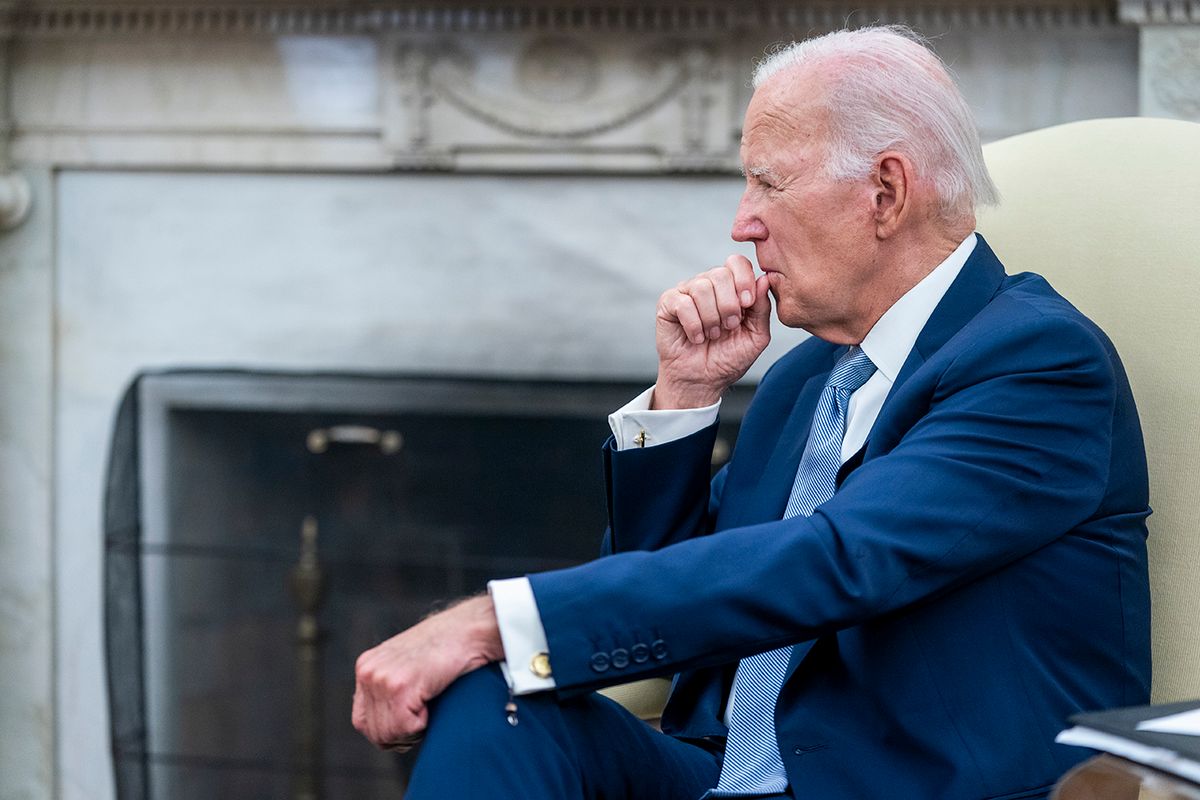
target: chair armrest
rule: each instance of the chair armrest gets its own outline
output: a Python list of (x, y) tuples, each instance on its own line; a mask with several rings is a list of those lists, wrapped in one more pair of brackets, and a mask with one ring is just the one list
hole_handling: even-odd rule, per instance
[(661, 717), (671, 686), (671, 681), (667, 678), (651, 678), (601, 689), (599, 693), (613, 700), (641, 719), (648, 721), (656, 721)]

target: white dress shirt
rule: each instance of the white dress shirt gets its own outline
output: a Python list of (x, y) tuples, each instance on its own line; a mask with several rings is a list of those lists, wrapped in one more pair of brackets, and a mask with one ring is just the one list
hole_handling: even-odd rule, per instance
[[(973, 232), (934, 270), (902, 296), (878, 320), (859, 345), (877, 368), (869, 380), (851, 395), (842, 447), (843, 463), (863, 446), (884, 402), (922, 329), (975, 247), (977, 237)], [(488, 588), (493, 599), (506, 659), (500, 665), (515, 695), (555, 688), (553, 676), (534, 672), (534, 658), (548, 652), (547, 640), (528, 578), (489, 581)], [(708, 427), (717, 419), (720, 403), (698, 409), (650, 410), (653, 386), (608, 417), (618, 450), (654, 446), (677, 440)]]

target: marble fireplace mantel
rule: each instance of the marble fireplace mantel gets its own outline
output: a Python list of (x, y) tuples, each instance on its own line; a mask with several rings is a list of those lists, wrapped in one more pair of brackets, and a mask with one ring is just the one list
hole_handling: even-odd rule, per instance
[[(1020, 80), (1023, 102), (978, 100), (986, 138), (996, 138), (1084, 113), (1077, 97), (1063, 96), (1054, 64), (1089, 63), (1087, 39), (1129, 36), (1128, 23), (1157, 27), (1195, 21), (1197, 3), (1088, 0), (1010, 0), (1006, 2), (608, 3), (234, 3), (64, 2), (16, 3), (6, 14), (10, 75), (10, 153), (16, 162), (80, 166), (302, 169), (569, 170), (677, 172), (735, 170), (739, 117), (748, 98), (747, 67), (770, 44), (812, 31), (876, 20), (908, 22), (933, 36), (970, 91), (973, 82), (1011, 96)], [(1093, 85), (1076, 80), (1075, 92), (1120, 92), (1126, 87), (1099, 74)], [(1163, 95), (1181, 113), (1191, 109), (1183, 88)], [(1185, 53), (1164, 66), (1176, 74), (1189, 63)], [(983, 43), (997, 39), (1009, 45), (1001, 51)]]
[[(137, 369), (174, 364), (519, 373), (522, 377), (641, 376), (654, 364), (637, 325), (684, 262), (726, 252), (727, 205), (737, 197), (737, 146), (750, 66), (770, 44), (848, 23), (904, 21), (927, 34), (958, 74), (987, 140), (1079, 118), (1143, 113), (1200, 120), (1200, 0), (919, 0), (714, 2), (297, 0), (0, 0), (0, 696), (0, 800), (111, 798), (99, 618), (99, 466), (112, 410), (123, 384)], [(544, 319), (560, 334), (540, 352), (519, 353), (535, 323), (501, 309), (524, 299), (501, 279), (565, 291), (581, 286), (586, 308)], [(435, 278), (408, 265), (448, 253), (459, 259), (455, 278), (471, 291), (449, 324), (460, 345), (430, 332), (438, 316), (403, 292), (437, 288)], [(471, 219), (486, 248), (446, 222), (459, 201), (456, 186), (495, 200)], [(595, 329), (627, 335), (615, 351), (595, 356)], [(150, 314), (155, 296), (189, 295)], [(570, 228), (590, 221), (621, 238)], [(505, 225), (514, 226), (527, 241), (500, 240)], [(493, 270), (467, 269), (472, 258), (489, 258)], [(550, 296), (533, 296), (530, 308), (554, 308)]]

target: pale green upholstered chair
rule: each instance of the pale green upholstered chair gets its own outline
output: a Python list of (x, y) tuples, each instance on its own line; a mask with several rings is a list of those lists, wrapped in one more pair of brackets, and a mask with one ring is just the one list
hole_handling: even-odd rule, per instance
[[(1144, 430), (1151, 477), (1150, 561), (1153, 610), (1154, 701), (1200, 698), (1200, 513), (1200, 300), (1200, 124), (1149, 118), (1125, 118), (1076, 122), (1019, 135), (984, 146), (985, 156), (1002, 196), (1001, 206), (981, 212), (977, 226), (1010, 272), (1032, 271), (1040, 274), (1108, 333), (1120, 351), (1134, 390)], [(605, 691), (647, 720), (659, 716), (669, 682), (655, 679)]]
[(1152, 596), (1153, 700), (1162, 702), (1200, 697), (1200, 528), (1196, 506), (1200, 495), (1200, 241), (1200, 124), (1151, 118), (1121, 118), (1070, 123), (1013, 137), (985, 146), (986, 159), (1003, 198), (1001, 205), (980, 215), (978, 227), (1010, 272), (1030, 270), (1044, 275), (1056, 289), (1101, 326), (1113, 340), (1129, 373), (1143, 427), (1150, 470), (1152, 516), (1149, 545)]

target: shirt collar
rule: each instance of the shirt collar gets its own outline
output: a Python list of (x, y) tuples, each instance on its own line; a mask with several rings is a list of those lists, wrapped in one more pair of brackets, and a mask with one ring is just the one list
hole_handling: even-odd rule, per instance
[(931, 272), (894, 303), (873, 326), (860, 345), (879, 371), (890, 382), (894, 382), (925, 324), (975, 248), (978, 236), (971, 232), (956, 249)]

